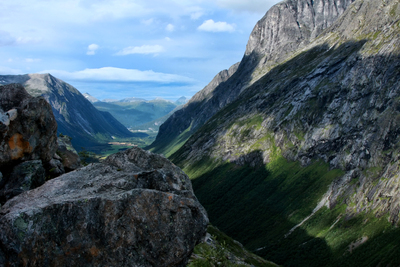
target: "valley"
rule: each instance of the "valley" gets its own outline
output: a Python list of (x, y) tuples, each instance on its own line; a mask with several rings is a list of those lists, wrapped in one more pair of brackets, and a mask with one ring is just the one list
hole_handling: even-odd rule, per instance
[[(52, 244), (57, 244), (59, 251), (52, 251), (69, 264), (82, 260), (78, 252), (62, 256), (64, 250), (72, 251), (70, 243), (82, 243), (89, 266), (99, 266), (109, 259), (129, 266), (240, 266), (400, 266), (400, 6), (397, 0), (284, 0), (270, 8), (255, 26), (249, 38), (242, 60), (217, 74), (210, 83), (188, 100), (183, 97), (174, 102), (161, 99), (146, 100), (141, 98), (109, 99), (99, 100), (48, 74), (8, 75), (0, 76), (1, 84), (21, 83), (32, 97), (43, 97), (50, 105), (58, 125), (57, 136), (67, 136), (81, 157), (83, 167), (47, 182), (43, 185), (5, 202), (0, 216), (0, 260), (8, 259), (29, 258), (32, 244), (22, 237), (27, 236), (47, 249)], [(4, 103), (3, 129), (8, 129), (14, 110)], [(0, 186), (13, 177), (4, 161), (0, 181)], [(42, 206), (45, 222), (52, 227), (28, 228), (42, 220), (37, 212)], [(68, 215), (77, 213), (75, 228), (68, 219), (51, 220)], [(107, 238), (119, 249), (117, 254), (101, 238)], [(58, 227), (74, 233), (58, 238)], [(41, 240), (39, 229), (48, 229), (48, 240)], [(59, 160), (54, 146), (52, 153), (44, 161)], [(52, 261), (45, 254), (38, 262)], [(8, 246), (8, 240), (14, 240), (20, 245)], [(123, 252), (124, 257), (114, 257)]]

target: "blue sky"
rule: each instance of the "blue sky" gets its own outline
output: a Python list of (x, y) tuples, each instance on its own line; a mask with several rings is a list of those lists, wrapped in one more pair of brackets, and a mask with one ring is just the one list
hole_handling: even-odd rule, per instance
[(2, 0), (0, 4), (0, 74), (48, 73), (69, 83), (83, 93), (87, 92), (101, 100), (107, 98), (121, 99), (127, 97), (136, 97), (148, 99), (159, 97), (174, 100), (182, 96), (190, 97), (207, 85), (218, 72), (241, 60), (250, 34), (256, 23), (277, 0), (90, 0)]

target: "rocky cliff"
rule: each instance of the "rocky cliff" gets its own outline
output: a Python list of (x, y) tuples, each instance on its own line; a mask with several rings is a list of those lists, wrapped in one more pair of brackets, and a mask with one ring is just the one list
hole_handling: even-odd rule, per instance
[[(398, 229), (400, 204), (399, 193), (399, 105), (400, 7), (395, 0), (376, 1), (370, 0), (357, 0), (352, 5), (326, 0), (311, 3), (325, 3), (326, 11), (347, 7), (343, 14), (330, 26), (313, 39), (318, 26), (309, 30), (309, 40), (299, 42), (297, 33), (292, 33), (298, 49), (277, 51), (262, 45), (278, 27), (275, 20), (270, 20), (269, 32), (256, 27), (247, 51), (257, 51), (268, 62), (272, 59), (274, 64), (265, 64), (265, 69), (257, 71), (260, 65), (251, 73), (256, 79), (231, 103), (225, 106), (192, 135), (189, 140), (170, 158), (195, 179), (193, 183), (196, 194), (209, 213), (211, 222), (258, 253), (279, 264), (290, 266), (378, 266), (400, 264), (400, 259), (397, 255), (400, 242)], [(310, 3), (307, 1), (285, 1), (269, 11), (266, 17), (276, 14), (285, 14), (281, 9), (296, 3)], [(321, 25), (332, 23), (332, 19), (316, 19)], [(296, 28), (302, 30), (304, 17)], [(296, 25), (286, 16), (288, 25)], [(239, 70), (232, 76), (241, 75)], [(275, 51), (273, 56), (267, 51)]]
[(131, 137), (135, 135), (128, 131), (125, 127), (109, 114), (100, 112), (74, 87), (56, 78), (49, 74), (28, 74), (26, 75), (6, 75), (0, 76), (1, 84), (18, 83), (22, 84), (31, 96), (43, 96), (51, 106), (58, 125), (58, 133), (62, 133), (72, 137), (72, 143), (78, 150), (82, 147), (86, 147), (98, 145), (101, 142), (112, 140), (111, 136), (120, 137)]
[(20, 195), (7, 202), (0, 210), (0, 266), (185, 266), (195, 246), (205, 236), (208, 219), (205, 211), (194, 196), (190, 180), (180, 169), (162, 157), (136, 147), (129, 150), (109, 156), (103, 163), (93, 164), (46, 182), (43, 186)]
[(234, 65), (227, 71), (221, 71), (204, 89), (198, 93), (188, 102), (184, 108), (178, 111), (162, 125), (155, 141), (149, 148), (156, 152), (169, 155), (182, 145), (189, 137), (193, 133), (222, 108), (236, 100), (239, 95), (273, 67), (283, 61), (294, 51), (305, 46), (313, 40), (336, 20), (354, 0), (286, 0), (272, 7), (253, 29), (248, 42), (245, 54), (241, 62)]

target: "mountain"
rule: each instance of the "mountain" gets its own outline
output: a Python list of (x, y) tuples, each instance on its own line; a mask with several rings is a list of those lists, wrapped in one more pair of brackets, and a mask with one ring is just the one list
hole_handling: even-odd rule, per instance
[(189, 100), (185, 97), (183, 96), (181, 97), (175, 101), (175, 104), (179, 105), (183, 105), (187, 103), (188, 101)]
[[(132, 130), (140, 130), (144, 131), (157, 132), (159, 131), (159, 127), (171, 116), (177, 111), (183, 107), (183, 105), (177, 105), (172, 111), (165, 115), (149, 122), (144, 123), (130, 128)], [(155, 138), (157, 136), (154, 136), (154, 140)]]
[(232, 66), (229, 70), (225, 70), (218, 74), (203, 90), (198, 93), (188, 102), (184, 108), (174, 114), (160, 127), (160, 131), (155, 141), (149, 148), (153, 151), (169, 155), (178, 148), (198, 129), (210, 118), (228, 104), (236, 100), (239, 95), (273, 67), (283, 61), (294, 51), (305, 46), (318, 36), (322, 31), (332, 24), (354, 0), (318, 0), (312, 1), (296, 0), (287, 0), (273, 6), (255, 26), (250, 36), (242, 61)]
[(96, 98), (92, 96), (88, 93), (84, 93), (83, 95), (86, 99), (92, 103), (98, 102), (100, 101)]
[[(148, 130), (150, 128), (157, 132), (159, 125), (166, 120), (161, 118), (167, 115), (175, 109), (178, 105), (170, 101), (159, 98), (149, 101), (142, 99), (133, 97), (111, 102), (104, 102), (100, 101), (92, 104), (99, 110), (108, 112), (111, 114), (126, 127), (132, 129)], [(151, 126), (147, 127), (147, 126), (149, 122)], [(142, 127), (145, 123), (147, 125)], [(150, 122), (156, 121), (153, 123)]]
[(152, 146), (153, 150), (170, 152), (179, 147), (169, 158), (186, 172), (192, 180), (196, 196), (208, 212), (211, 223), (258, 254), (280, 265), (291, 266), (400, 266), (400, 243), (399, 217), (400, 205), (400, 79), (400, 6), (397, 0), (316, 1), (302, 0), (286, 0), (272, 7), (257, 24), (252, 33), (243, 59), (238, 68), (231, 76), (208, 91), (204, 89), (182, 109), (176, 112), (160, 128), (159, 135)]
[(127, 98), (117, 101), (120, 102), (133, 102), (142, 101), (146, 101), (145, 99), (133, 97), (129, 97), (131, 98)]
[(113, 102), (117, 102), (120, 100), (114, 99), (105, 99), (101, 102), (111, 103)]
[(220, 86), (222, 87), (236, 71), (240, 63), (236, 63), (227, 70), (224, 70), (217, 74), (209, 84), (202, 90), (197, 93), (180, 109), (174, 113), (161, 125), (155, 141), (147, 148), (155, 152), (164, 154), (168, 156), (174, 152), (189, 138), (191, 134), (209, 118), (212, 113), (215, 113), (219, 106), (209, 105), (209, 102), (215, 90)]
[(0, 84), (19, 83), (23, 85), (31, 96), (42, 96), (50, 103), (58, 125), (57, 133), (62, 133), (72, 137), (71, 141), (75, 148), (79, 149), (82, 147), (93, 147), (110, 140), (114, 137), (118, 137), (122, 138), (133, 137), (137, 135), (130, 132), (120, 123), (108, 113), (99, 111), (74, 87), (49, 74), (28, 74), (24, 75), (4, 75), (0, 76)]

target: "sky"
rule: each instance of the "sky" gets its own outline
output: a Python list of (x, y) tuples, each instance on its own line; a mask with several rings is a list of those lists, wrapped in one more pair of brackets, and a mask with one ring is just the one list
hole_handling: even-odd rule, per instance
[(0, 0), (0, 75), (11, 75), (34, 73), (48, 73), (72, 85), (82, 93), (88, 93), (100, 100), (133, 97), (152, 99), (159, 97), (173, 101), (182, 96), (189, 98), (206, 86), (218, 72), (229, 67), (242, 59), (249, 36), (256, 23), (278, 0), (81, 0)]

